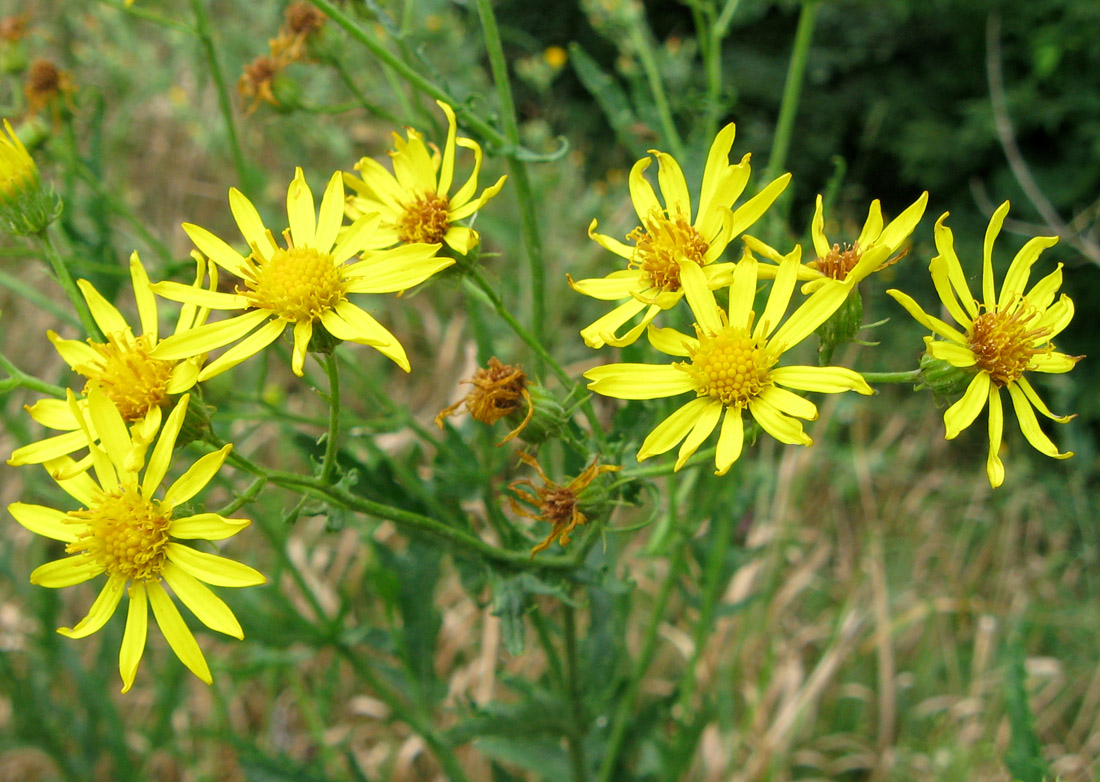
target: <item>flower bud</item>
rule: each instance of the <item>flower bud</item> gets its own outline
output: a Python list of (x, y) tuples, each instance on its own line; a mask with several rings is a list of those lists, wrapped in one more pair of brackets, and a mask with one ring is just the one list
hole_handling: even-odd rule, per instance
[(39, 233), (57, 217), (61, 210), (61, 203), (51, 189), (43, 186), (37, 167), (8, 122), (3, 120), (7, 136), (0, 132), (0, 229), (12, 235), (23, 236)]
[(953, 396), (963, 393), (970, 383), (976, 372), (971, 368), (962, 368), (954, 366), (944, 360), (935, 358), (926, 353), (921, 356), (919, 367), (919, 383), (917, 389), (930, 389), (936, 396)]

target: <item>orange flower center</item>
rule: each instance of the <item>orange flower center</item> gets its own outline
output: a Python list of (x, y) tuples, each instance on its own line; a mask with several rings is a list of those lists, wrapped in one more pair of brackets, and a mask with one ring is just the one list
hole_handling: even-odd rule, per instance
[(995, 308), (982, 313), (975, 319), (968, 330), (968, 345), (977, 357), (976, 367), (989, 373), (993, 384), (998, 387), (1003, 387), (1016, 380), (1023, 374), (1034, 356), (1052, 351), (1053, 347), (1049, 342), (1050, 329), (1038, 328), (1033, 325), (1038, 318), (1038, 311), (1025, 303), (1004, 311)]
[(93, 507), (87, 510), (71, 511), (68, 515), (88, 524), (89, 528), (79, 539), (67, 545), (66, 551), (73, 554), (84, 553), (94, 561), (103, 565), (110, 576), (119, 576), (135, 581), (147, 581), (156, 579), (167, 562), (166, 547), (170, 540), (169, 531), (172, 518), (161, 509), (159, 502), (145, 499), (136, 488), (122, 489), (106, 495)]
[(79, 365), (73, 369), (88, 378), (84, 391), (85, 395), (93, 384), (102, 389), (126, 421), (134, 421), (142, 418), (154, 408), (163, 404), (168, 396), (167, 390), (172, 371), (178, 362), (151, 358), (149, 354), (152, 349), (148, 336), (134, 338), (120, 332), (107, 336), (107, 344), (88, 342), (99, 355), (99, 361), (94, 364)]
[(450, 226), (448, 217), (449, 199), (432, 192), (427, 193), (406, 204), (404, 215), (400, 218), (397, 228), (400, 241), (407, 243), (441, 243)]
[(308, 247), (277, 249), (270, 258), (246, 270), (246, 290), (239, 292), (250, 300), (252, 307), (268, 310), (282, 319), (296, 323), (315, 321), (345, 299), (346, 285), (339, 266), (335, 264), (333, 256)]
[(852, 244), (847, 244), (842, 247), (838, 244), (834, 244), (828, 255), (811, 262), (806, 265), (835, 280), (842, 280), (848, 278), (848, 272), (854, 269), (859, 260), (863, 255), (863, 251), (859, 247), (859, 241)]
[(625, 237), (635, 243), (635, 251), (629, 265), (646, 273), (652, 287), (664, 291), (680, 291), (680, 273), (678, 261), (689, 260), (703, 266), (709, 245), (692, 225), (682, 215), (671, 220), (663, 210), (654, 209), (645, 221), (645, 226), (636, 228)]
[(736, 328), (728, 326), (717, 334), (711, 335), (701, 331), (696, 327), (699, 339), (698, 348), (690, 355), (691, 364), (680, 364), (692, 377), (695, 382), (697, 393), (701, 396), (709, 395), (727, 405), (744, 407), (770, 384), (770, 370), (777, 360), (767, 349), (766, 340), (753, 338), (747, 328)]

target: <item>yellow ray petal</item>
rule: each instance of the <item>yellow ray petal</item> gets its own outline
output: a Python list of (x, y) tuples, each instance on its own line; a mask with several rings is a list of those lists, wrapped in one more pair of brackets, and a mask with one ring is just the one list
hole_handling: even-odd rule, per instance
[(729, 325), (739, 328), (747, 328), (750, 324), (756, 292), (758, 262), (747, 250), (738, 262), (734, 271), (729, 293)]
[(694, 454), (698, 448), (710, 435), (719, 422), (724, 406), (720, 401), (710, 398), (708, 404), (699, 411), (695, 424), (684, 440), (678, 452), (676, 462), (674, 466), (674, 471), (680, 470), (689, 457)]
[(230, 208), (236, 223), (247, 244), (251, 246), (256, 245), (259, 249), (262, 256), (269, 259), (277, 248), (272, 242), (260, 216), (252, 202), (240, 191), (236, 188), (229, 188), (229, 200)]
[(65, 456), (43, 462), (49, 473), (63, 490), (87, 508), (95, 504), (102, 492), (92, 477), (84, 470), (77, 468), (75, 461)]
[(1057, 244), (1059, 238), (1055, 236), (1046, 237), (1040, 236), (1029, 240), (1015, 256), (1006, 274), (998, 300), (998, 305), (1003, 309), (1015, 301), (1022, 295), (1028, 281), (1031, 269), (1041, 253), (1045, 250)]
[(1005, 472), (1004, 467), (999, 455), (1003, 432), (1003, 415), (1002, 402), (997, 387), (991, 387), (989, 395), (989, 406), (988, 419), (990, 448), (987, 460), (987, 473), (992, 487), (997, 488), (1003, 483)]
[(464, 226), (451, 225), (444, 234), (443, 241), (451, 250), (462, 255), (468, 255), (474, 247), (478, 245), (480, 241), (479, 234), (472, 229)]
[(810, 446), (814, 442), (804, 431), (801, 422), (785, 414), (761, 397), (758, 396), (749, 400), (748, 407), (750, 413), (765, 431), (777, 440), (786, 444)]
[(580, 334), (588, 346), (594, 348), (600, 348), (607, 344), (605, 335), (609, 334), (614, 335), (619, 328), (648, 306), (645, 302), (635, 299), (630, 299), (599, 318), (580, 331)]
[(759, 397), (783, 413), (787, 415), (812, 421), (818, 419), (818, 411), (816, 406), (808, 399), (776, 386), (771, 386), (763, 389)]
[(994, 242), (1000, 231), (1010, 206), (1010, 202), (1006, 200), (994, 212), (988, 225), (984, 240), (983, 253), (983, 299), (986, 306), (991, 309), (996, 305), (995, 283), (992, 260), (992, 251)]
[(408, 127), (408, 142), (397, 141), (395, 151), (390, 154), (397, 181), (406, 192), (417, 193), (434, 192), (437, 187), (436, 169), (420, 133)]
[(85, 617), (72, 628), (62, 627), (57, 629), (58, 633), (69, 638), (76, 639), (87, 637), (101, 629), (114, 613), (120, 601), (126, 585), (126, 578), (121, 576), (111, 576), (93, 603)]
[(204, 657), (193, 635), (169, 596), (158, 581), (148, 581), (146, 587), (149, 601), (156, 621), (169, 645), (183, 664), (199, 678), (207, 684), (212, 684), (212, 677)]
[(757, 221), (783, 192), (791, 179), (791, 173), (786, 173), (771, 182), (756, 195), (744, 203), (734, 211), (734, 218), (730, 233), (732, 237), (738, 236)]
[(62, 588), (85, 582), (105, 571), (104, 565), (84, 554), (79, 554), (58, 560), (54, 560), (41, 565), (31, 572), (29, 580), (31, 584), (49, 588)]
[(978, 314), (977, 306), (954, 248), (953, 234), (950, 228), (946, 226), (945, 221), (950, 212), (944, 212), (937, 221), (934, 228), (934, 237), (938, 253), (942, 256), (946, 267), (947, 278), (954, 289), (961, 304), (969, 316), (968, 320), (959, 322), (965, 325)]
[(68, 431), (79, 429), (79, 424), (69, 408), (66, 400), (46, 398), (24, 407), (32, 419), (48, 428), (57, 430)]
[(953, 366), (963, 368), (974, 366), (977, 361), (977, 355), (969, 348), (955, 343), (938, 340), (926, 340), (928, 354), (934, 358), (946, 361)]
[(313, 333), (313, 326), (311, 321), (302, 321), (294, 324), (293, 333), (292, 364), (292, 371), (297, 377), (302, 377), (304, 373), (304, 365), (308, 349)]
[(294, 178), (288, 188), (287, 199), (287, 212), (291, 234), (295, 247), (308, 247), (317, 248), (316, 239), (316, 213), (313, 195), (306, 181), (301, 167), (296, 167)]
[(687, 335), (671, 328), (660, 328), (650, 325), (647, 330), (647, 336), (650, 344), (658, 350), (668, 355), (682, 357), (688, 357), (698, 346), (698, 339)]
[(322, 252), (329, 252), (333, 247), (343, 220), (344, 210), (344, 190), (341, 172), (337, 171), (331, 177), (322, 198), (319, 219), (317, 224), (314, 248)]
[(127, 692), (132, 687), (144, 649), (147, 635), (148, 619), (148, 602), (146, 589), (144, 583), (135, 583), (130, 588), (128, 593), (129, 601), (126, 624), (119, 657), (120, 673), (123, 683), (122, 693)]
[[(811, 224), (811, 237), (815, 252), (818, 259), (822, 259), (829, 255), (831, 248), (824, 231), (823, 199), (819, 193), (816, 198), (814, 215)], [(746, 244), (749, 240), (746, 236)]]
[(686, 437), (696, 423), (703, 410), (714, 401), (709, 397), (700, 397), (692, 400), (681, 407), (665, 419), (646, 437), (637, 455), (638, 461), (642, 461), (652, 456), (665, 453)]
[(609, 236), (602, 234), (596, 232), (597, 220), (593, 219), (589, 225), (588, 236), (606, 249), (619, 256), (629, 260), (633, 258), (634, 252), (634, 248)]
[(447, 138), (444, 146), (442, 159), (439, 172), (439, 179), (436, 191), (438, 196), (446, 196), (453, 182), (455, 159), (455, 145), (457, 130), (455, 114), (449, 105), (441, 101), (436, 101), (446, 116), (448, 124)]
[[(237, 344), (224, 352), (219, 358), (207, 365), (199, 372), (198, 379), (201, 383), (235, 366), (261, 351), (281, 336), (287, 324), (282, 319), (274, 318), (265, 323), (257, 330), (243, 339)], [(261, 311), (265, 316), (269, 317), (269, 313)]]
[(1042, 431), (1036, 418), (1035, 413), (1024, 391), (1014, 383), (1009, 383), (1007, 387), (1021, 430), (1025, 437), (1032, 446), (1041, 453), (1049, 457), (1059, 459), (1064, 459), (1074, 456), (1072, 452), (1060, 452), (1057, 447), (1047, 435)]
[(368, 344), (393, 361), (407, 373), (412, 370), (403, 347), (397, 338), (368, 313), (348, 301), (338, 304), (333, 314), (339, 317), (326, 317), (321, 320), (335, 337), (348, 339), (335, 332), (329, 327), (342, 321), (347, 327), (343, 333), (355, 335), (350, 340)]
[(622, 270), (614, 272), (602, 278), (592, 278), (577, 280), (567, 277), (569, 283), (573, 289), (582, 294), (599, 300), (610, 301), (625, 299), (633, 292), (643, 290), (647, 285), (643, 278), (644, 273), (639, 270)]
[(77, 538), (77, 534), (81, 529), (81, 524), (73, 517), (69, 516), (66, 512), (43, 506), (16, 502), (8, 505), (8, 511), (16, 521), (31, 532), (56, 540), (64, 542), (74, 542)]
[[(625, 347), (635, 342), (648, 327), (662, 309), (664, 303), (658, 298), (658, 303), (649, 305), (639, 322), (620, 336), (612, 332), (604, 332), (600, 334), (599, 339), (602, 345), (607, 345), (615, 347)], [(682, 298), (682, 292), (676, 292), (675, 297), (671, 299), (672, 303)], [(587, 338), (582, 331), (582, 337)]]
[(47, 336), (59, 354), (71, 368), (83, 365), (97, 365), (103, 362), (99, 354), (86, 343), (74, 340), (63, 339), (52, 330), (47, 330)]
[[(101, 444), (114, 464), (121, 468), (125, 463), (133, 444), (125, 422), (115, 406), (97, 384), (89, 389), (88, 402), (88, 411)], [(102, 480), (101, 485), (107, 486)]]
[(131, 329), (117, 309), (109, 302), (86, 280), (80, 279), (77, 283), (93, 317), (106, 337), (117, 333), (132, 334)]
[(956, 294), (956, 287), (951, 283), (949, 261), (943, 254), (933, 257), (930, 263), (930, 271), (934, 286), (941, 301), (953, 319), (962, 326), (969, 327), (973, 319), (969, 312), (969, 308), (959, 301)]
[(87, 436), (83, 430), (78, 430), (54, 436), (26, 445), (15, 450), (7, 461), (8, 465), (17, 466), (31, 464), (40, 464), (71, 453), (87, 446)]
[(589, 380), (588, 389), (607, 396), (623, 399), (650, 399), (674, 396), (694, 389), (694, 382), (687, 372), (675, 365), (659, 365), (623, 363), (599, 366), (585, 372), (584, 377)]
[(742, 415), (742, 408), (738, 406), (727, 406), (717, 445), (715, 460), (716, 464), (716, 475), (725, 475), (738, 459), (743, 450), (744, 430)]
[(198, 551), (178, 543), (170, 542), (166, 547), (168, 558), (189, 574), (208, 584), (226, 587), (239, 587), (259, 585), (266, 582), (266, 578), (256, 570), (242, 563), (226, 558)]
[(337, 263), (341, 263), (363, 251), (371, 241), (372, 233), (378, 227), (380, 219), (377, 214), (367, 214), (357, 219), (341, 233), (339, 234), (332, 252), (332, 256)]
[(203, 354), (238, 340), (272, 316), (267, 310), (255, 309), (224, 321), (209, 323), (164, 339), (150, 354), (154, 358), (166, 360), (184, 359)]
[(690, 307), (698, 324), (711, 334), (717, 334), (725, 327), (721, 317), (721, 311), (709, 287), (707, 279), (702, 269), (693, 261), (678, 261), (681, 285)]
[(992, 386), (989, 373), (981, 371), (973, 378), (963, 396), (944, 413), (944, 421), (946, 430), (945, 439), (953, 439), (973, 422), (991, 397), (990, 391)]
[(227, 518), (215, 513), (207, 512), (171, 520), (170, 535), (175, 538), (186, 539), (221, 540), (231, 537), (246, 527), (251, 523), (249, 519), (235, 519)]
[(674, 220), (679, 217), (689, 222), (692, 220), (690, 195), (682, 169), (674, 158), (666, 153), (654, 150), (649, 150), (650, 154), (655, 155), (658, 161), (658, 182), (669, 218)]
[(245, 259), (236, 251), (224, 241), (206, 229), (193, 224), (183, 223), (182, 227), (199, 251), (227, 271), (241, 278), (245, 277)]
[[(353, 278), (347, 289), (349, 293), (387, 293), (407, 290), (423, 282), (432, 276), (455, 263), (454, 259), (434, 255), (440, 245), (406, 245), (412, 248), (424, 248), (418, 255), (422, 257), (388, 258), (381, 263), (371, 265), (369, 271), (361, 277)], [(348, 270), (349, 275), (354, 274), (355, 266)]]
[(1047, 406), (1040, 398), (1026, 377), (1021, 377), (1016, 380), (1014, 384), (1022, 390), (1030, 404), (1044, 416), (1059, 423), (1066, 423), (1075, 416), (1071, 415), (1059, 416), (1051, 412)]
[(881, 209), (881, 205), (878, 199), (874, 199), (870, 205), (868, 215), (860, 234), (856, 242), (860, 248), (867, 248), (869, 244), (875, 241), (882, 232), (884, 223)]
[(908, 207), (886, 226), (878, 237), (877, 244), (888, 247), (891, 253), (896, 252), (905, 239), (912, 234), (922, 218), (926, 208), (928, 199), (928, 193), (926, 190), (915, 202)]
[(461, 206), (453, 206), (448, 212), (448, 220), (452, 223), (469, 217), (479, 210), (485, 203), (499, 193), (507, 179), (507, 176), (501, 176), (495, 183), (484, 190), (481, 195), (476, 198), (469, 201)]
[(249, 300), (241, 295), (209, 290), (204, 288), (170, 281), (163, 281), (151, 285), (152, 291), (163, 298), (179, 302), (191, 303), (201, 307), (217, 310), (233, 310), (244, 309), (249, 306)]
[(839, 393), (847, 391), (855, 391), (864, 395), (871, 395), (873, 391), (860, 374), (852, 370), (841, 367), (785, 366), (772, 369), (769, 376), (775, 383), (798, 390), (822, 393)]
[(175, 443), (182, 426), (189, 403), (189, 395), (185, 395), (177, 402), (173, 411), (169, 414), (150, 458), (143, 477), (142, 492), (146, 497), (151, 497), (160, 485), (166, 474), (170, 464)]
[(644, 173), (652, 163), (652, 158), (647, 157), (639, 160), (633, 165), (628, 178), (628, 184), (633, 206), (643, 227), (654, 210), (663, 211), (651, 186), (645, 178)]
[(242, 628), (228, 605), (206, 586), (173, 563), (168, 563), (162, 572), (163, 577), (176, 595), (201, 622), (212, 630), (240, 639), (244, 637)]
[(166, 512), (187, 501), (204, 488), (219, 470), (232, 448), (232, 444), (227, 444), (219, 450), (201, 457), (179, 478), (167, 489), (161, 504)]
[(451, 198), (450, 203), (452, 207), (457, 207), (465, 204), (474, 196), (483, 159), (483, 153), (479, 144), (471, 139), (459, 137), (455, 139), (457, 146), (470, 150), (474, 156), (474, 161), (471, 173), (467, 180)]
[(152, 345), (158, 341), (159, 327), (157, 308), (155, 298), (150, 288), (150, 281), (136, 251), (130, 255), (129, 266), (132, 284), (137, 305), (142, 332), (149, 340)]
[(1079, 357), (1073, 357), (1057, 352), (1035, 355), (1029, 362), (1027, 370), (1052, 374), (1059, 374), (1071, 371), (1075, 367)]
[(961, 332), (935, 317), (927, 314), (920, 307), (911, 297), (904, 293), (895, 289), (888, 289), (887, 293), (906, 309), (909, 314), (922, 325), (931, 331), (945, 339), (961, 344), (967, 344), (967, 337)]
[(783, 258), (776, 272), (773, 284), (764, 310), (754, 327), (753, 332), (754, 337), (768, 337), (778, 326), (786, 312), (795, 288), (800, 262), (800, 246)]
[(842, 305), (852, 289), (849, 284), (834, 284), (823, 287), (811, 294), (771, 336), (770, 343), (784, 351), (798, 344), (812, 333), (834, 313)]
[(721, 191), (718, 189), (728, 174), (729, 166), (729, 154), (735, 139), (736, 127), (731, 123), (725, 126), (716, 136), (709, 149), (703, 175), (697, 214), (702, 218), (709, 210)]

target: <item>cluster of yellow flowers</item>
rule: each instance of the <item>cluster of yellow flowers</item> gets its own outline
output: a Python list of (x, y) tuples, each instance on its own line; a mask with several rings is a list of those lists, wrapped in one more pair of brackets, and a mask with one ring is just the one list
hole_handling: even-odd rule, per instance
[[(85, 637), (105, 625), (126, 592), (130, 602), (119, 662), (124, 692), (132, 686), (146, 640), (148, 604), (174, 653), (204, 682), (212, 677), (199, 647), (164, 587), (164, 583), (207, 627), (240, 639), (243, 631), (227, 605), (204, 585), (235, 587), (262, 584), (265, 577), (250, 567), (178, 542), (191, 539), (222, 540), (240, 532), (250, 521), (204, 512), (175, 517), (175, 513), (213, 479), (233, 447), (229, 445), (202, 457), (160, 493), (188, 409), (189, 389), (260, 352), (292, 326), (292, 370), (301, 377), (310, 342), (320, 329), (337, 340), (370, 345), (408, 372), (411, 364), (397, 338), (349, 297), (353, 294), (396, 293), (417, 285), (456, 262), (439, 254), (444, 242), (466, 254), (480, 241), (477, 232), (454, 223), (470, 216), (500, 189), (504, 178), (475, 198), (482, 153), (475, 141), (458, 137), (452, 108), (440, 104), (450, 124), (444, 151), (429, 147), (414, 130), (390, 153), (395, 173), (361, 162), (362, 179), (336, 171), (329, 180), (318, 211), (302, 170), (297, 169), (287, 192), (287, 228), (281, 241), (264, 225), (255, 206), (236, 188), (229, 191), (229, 206), (249, 250), (242, 253), (206, 229), (190, 223), (182, 226), (195, 245), (196, 274), (192, 283), (151, 282), (136, 252), (129, 261), (141, 332), (137, 336), (122, 314), (87, 281), (78, 281), (79, 290), (104, 338), (83, 341), (47, 334), (63, 360), (86, 381), (80, 395), (41, 400), (27, 410), (37, 422), (60, 433), (15, 450), (8, 464), (42, 464), (60, 487), (83, 507), (69, 511), (18, 502), (8, 506), (12, 516), (28, 530), (65, 543), (68, 556), (36, 568), (31, 583), (53, 588), (74, 585), (106, 573), (107, 581), (85, 618), (63, 635)], [(40, 185), (36, 166), (9, 128), (10, 141), (0, 136), (0, 200), (15, 214)], [(172, 335), (160, 338), (157, 296), (182, 304)], [(458, 146), (474, 152), (474, 171), (458, 192), (451, 193)], [(233, 292), (218, 290), (222, 273), (234, 276)], [(241, 313), (227, 319), (207, 322), (213, 310)], [(217, 359), (207, 363), (207, 352), (230, 345)], [(345, 180), (356, 190), (353, 198), (345, 199)]]
[[(837, 343), (851, 340), (861, 326), (858, 284), (870, 274), (891, 264), (925, 213), (927, 192), (885, 226), (878, 200), (873, 202), (860, 236), (850, 245), (830, 244), (825, 235), (822, 199), (818, 197), (811, 230), (815, 258), (803, 265), (801, 245), (783, 254), (751, 235), (743, 236), (745, 248), (736, 264), (719, 261), (730, 242), (757, 222), (788, 184), (790, 174), (778, 178), (733, 210), (751, 174), (748, 154), (737, 165), (728, 162), (735, 131), (731, 123), (718, 134), (709, 151), (694, 219), (688, 187), (680, 166), (670, 155), (655, 150), (661, 201), (644, 175), (652, 158), (638, 160), (629, 175), (629, 191), (640, 225), (625, 237), (633, 246), (596, 232), (593, 220), (588, 234), (603, 247), (627, 260), (627, 268), (600, 278), (570, 282), (581, 294), (622, 304), (580, 331), (590, 348), (631, 345), (645, 331), (653, 348), (683, 360), (661, 365), (630, 363), (603, 365), (585, 372), (591, 391), (622, 399), (653, 399), (693, 393), (693, 398), (660, 423), (641, 444), (638, 460), (666, 452), (681, 442), (675, 469), (679, 469), (722, 421), (714, 458), (718, 475), (726, 473), (742, 453), (745, 410), (765, 432), (785, 444), (813, 444), (800, 422), (817, 418), (817, 406), (795, 391), (873, 393), (861, 374), (838, 366), (781, 366), (782, 356), (832, 320), (845, 320), (845, 304), (856, 302), (854, 320), (827, 331)], [(1002, 483), (1005, 471), (998, 455), (1004, 425), (1000, 389), (1006, 388), (1026, 438), (1040, 452), (1056, 458), (1066, 458), (1040, 429), (1033, 410), (1062, 423), (1070, 418), (1052, 414), (1024, 376), (1029, 372), (1067, 373), (1078, 359), (1056, 352), (1051, 341), (1068, 325), (1074, 309), (1065, 294), (1054, 300), (1061, 281), (1061, 266), (1025, 293), (1028, 276), (1041, 251), (1058, 241), (1052, 237), (1033, 238), (1015, 257), (997, 296), (992, 265), (992, 247), (1009, 207), (1006, 201), (993, 215), (986, 235), (983, 260), (983, 302), (972, 297), (943, 214), (934, 228), (938, 254), (930, 264), (936, 291), (961, 331), (928, 314), (903, 292), (889, 291), (933, 336), (927, 338), (927, 355), (959, 370), (968, 390), (945, 414), (948, 439), (972, 423), (988, 399), (990, 446), (987, 473), (994, 488)], [(652, 325), (657, 316), (686, 298), (694, 319), (694, 336)], [(798, 280), (804, 280), (805, 299), (784, 322)], [(759, 312), (755, 304), (760, 279), (773, 280), (767, 301)], [(718, 307), (713, 290), (728, 287), (729, 309)], [(618, 330), (641, 314), (641, 320), (620, 336)]]

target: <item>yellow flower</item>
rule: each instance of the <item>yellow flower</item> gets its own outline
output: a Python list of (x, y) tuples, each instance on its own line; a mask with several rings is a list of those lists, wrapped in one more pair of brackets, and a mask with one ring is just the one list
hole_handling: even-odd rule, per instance
[(974, 373), (963, 396), (945, 412), (946, 439), (953, 439), (974, 421), (988, 401), (988, 424), (990, 448), (987, 460), (987, 474), (994, 489), (1002, 484), (1005, 471), (999, 455), (1004, 419), (1000, 389), (1006, 388), (1024, 436), (1037, 451), (1054, 458), (1065, 459), (1073, 453), (1061, 453), (1039, 426), (1034, 410), (1062, 424), (1074, 416), (1057, 416), (1048, 409), (1025, 376), (1025, 372), (1068, 373), (1080, 358), (1056, 352), (1051, 340), (1069, 324), (1074, 314), (1073, 302), (1064, 294), (1053, 301), (1062, 281), (1061, 264), (1024, 294), (1032, 268), (1041, 252), (1057, 243), (1057, 237), (1034, 237), (1015, 255), (997, 295), (992, 262), (992, 247), (1010, 207), (1007, 200), (994, 212), (985, 235), (983, 257), (982, 302), (974, 299), (955, 251), (952, 232), (944, 223), (949, 214), (945, 212), (935, 224), (935, 239), (938, 253), (930, 263), (931, 276), (943, 305), (962, 330), (924, 312), (912, 298), (898, 290), (887, 290), (917, 321), (942, 339), (925, 338), (928, 355)]
[[(104, 343), (63, 339), (51, 330), (46, 335), (73, 371), (87, 378), (83, 392), (86, 397), (92, 387), (98, 387), (112, 402), (130, 427), (135, 442), (146, 445), (151, 443), (162, 423), (162, 411), (172, 397), (189, 390), (196, 383), (204, 357), (200, 355), (183, 360), (153, 359), (150, 354), (159, 342), (158, 309), (147, 274), (135, 251), (130, 257), (130, 272), (142, 333), (137, 337), (120, 312), (85, 280), (79, 280), (78, 285), (93, 317), (106, 338)], [(16, 449), (8, 462), (13, 465), (43, 463), (85, 448), (87, 443), (80, 421), (62, 399), (44, 399), (27, 408), (32, 418), (48, 428), (65, 432)], [(205, 322), (208, 310), (188, 304), (182, 309), (174, 333), (184, 332)], [(193, 288), (204, 292), (202, 284), (208, 265), (196, 252), (197, 273)], [(90, 455), (75, 463), (81, 472), (91, 466)], [(210, 264), (210, 291), (217, 287), (215, 267)], [(82, 398), (78, 403), (82, 409), (87, 404)]]
[(299, 167), (288, 191), (287, 206), (290, 229), (284, 232), (287, 248), (278, 247), (272, 232), (265, 228), (254, 205), (235, 187), (229, 191), (230, 206), (239, 229), (252, 250), (250, 255), (242, 255), (206, 229), (189, 223), (182, 226), (197, 247), (215, 263), (244, 281), (235, 293), (206, 291), (172, 282), (154, 283), (153, 291), (166, 298), (218, 310), (245, 310), (244, 314), (217, 323), (210, 323), (166, 339), (151, 353), (155, 359), (182, 359), (240, 341), (200, 371), (198, 378), (202, 382), (232, 367), (267, 347), (292, 324), (294, 339), (292, 371), (302, 377), (306, 353), (315, 327), (321, 325), (336, 339), (370, 345), (409, 372), (409, 363), (400, 341), (369, 314), (348, 300), (348, 294), (399, 292), (418, 284), (455, 261), (435, 256), (440, 245), (415, 244), (387, 251), (367, 253), (364, 260), (346, 264), (372, 242), (371, 235), (378, 223), (378, 215), (363, 215), (341, 233), (344, 193), (341, 173), (337, 172), (329, 180), (317, 218), (312, 194)]
[[(211, 512), (173, 518), (174, 511), (201, 491), (219, 470), (232, 446), (201, 457), (157, 499), (186, 410), (189, 396), (184, 395), (167, 419), (149, 460), (131, 464), (135, 447), (121, 415), (98, 387), (92, 387), (86, 412), (102, 438), (102, 448), (92, 443), (96, 480), (86, 471), (57, 483), (84, 507), (72, 512), (18, 502), (7, 506), (12, 516), (28, 530), (66, 544), (67, 557), (42, 564), (31, 573), (31, 583), (52, 589), (80, 584), (106, 572), (107, 581), (85, 618), (72, 628), (59, 628), (61, 635), (81, 639), (99, 630), (114, 613), (124, 593), (130, 598), (119, 660), (124, 693), (131, 688), (146, 642), (149, 605), (168, 643), (180, 660), (197, 676), (209, 685), (213, 680), (203, 654), (168, 593), (164, 584), (209, 628), (242, 639), (243, 631), (229, 607), (203, 584), (236, 587), (264, 584), (265, 578), (249, 566), (197, 550), (177, 541), (194, 539), (221, 540), (234, 535), (250, 523), (247, 519), (228, 519)], [(83, 418), (70, 391), (73, 413)]]
[(61, 203), (50, 189), (43, 187), (37, 166), (7, 120), (3, 120), (4, 132), (0, 132), (0, 229), (10, 234), (22, 236), (40, 232), (60, 213)]
[[(896, 254), (918, 225), (927, 205), (928, 193), (924, 192), (919, 198), (885, 226), (880, 203), (876, 198), (870, 205), (868, 216), (856, 241), (850, 244), (830, 243), (824, 232), (823, 200), (821, 195), (817, 196), (811, 232), (816, 258), (806, 264), (800, 274), (800, 278), (810, 281), (803, 287), (803, 293), (809, 293), (825, 284), (825, 280), (851, 281), (856, 285), (868, 276), (896, 262), (901, 256)], [(745, 235), (744, 240), (751, 249), (779, 264), (782, 255), (754, 237)]]
[[(591, 222), (588, 235), (605, 248), (627, 260), (628, 268), (600, 278), (570, 281), (575, 291), (605, 301), (626, 301), (579, 332), (589, 347), (624, 346), (634, 342), (661, 310), (672, 308), (683, 296), (680, 265), (688, 260), (703, 270), (709, 286), (716, 289), (729, 283), (733, 263), (716, 263), (731, 240), (758, 220), (787, 186), (791, 174), (783, 174), (733, 212), (730, 208), (746, 187), (750, 174), (750, 155), (746, 154), (738, 165), (729, 165), (729, 156), (736, 130), (732, 123), (719, 132), (710, 149), (703, 176), (697, 214), (692, 222), (692, 206), (686, 180), (678, 163), (671, 155), (651, 149), (659, 164), (658, 181), (664, 203), (662, 207), (644, 173), (653, 160), (647, 157), (636, 162), (628, 176), (631, 198), (641, 225), (625, 237), (635, 243), (633, 247), (596, 232), (597, 220)], [(620, 337), (615, 332), (645, 309), (641, 321)]]
[[(477, 231), (456, 223), (470, 217), (501, 189), (507, 177), (503, 176), (475, 198), (482, 159), (482, 148), (473, 140), (457, 136), (456, 116), (449, 105), (436, 101), (448, 119), (448, 134), (442, 155), (433, 147), (430, 152), (419, 131), (406, 127), (407, 140), (394, 133), (395, 149), (389, 152), (393, 163), (393, 175), (374, 159), (364, 157), (354, 166), (362, 178), (345, 173), (345, 183), (356, 193), (347, 200), (347, 215), (354, 219), (364, 214), (376, 213), (381, 216), (381, 223), (366, 249), (381, 249), (401, 243), (445, 243), (456, 252), (467, 255), (480, 241)], [(473, 171), (465, 183), (452, 195), (448, 195), (454, 180), (456, 146), (471, 150), (474, 155)]]
[(674, 469), (679, 470), (724, 417), (716, 451), (717, 475), (725, 474), (741, 454), (744, 436), (743, 413), (745, 408), (763, 429), (782, 443), (812, 445), (797, 418), (816, 420), (817, 408), (811, 401), (785, 389), (834, 393), (851, 390), (870, 395), (871, 389), (857, 372), (839, 367), (776, 366), (782, 355), (805, 339), (841, 305), (851, 287), (847, 285), (828, 286), (812, 295), (782, 324), (798, 275), (800, 252), (797, 248), (780, 263), (766, 306), (758, 318), (752, 307), (758, 280), (758, 262), (747, 250), (732, 274), (728, 314), (717, 306), (703, 270), (693, 261), (680, 261), (680, 275), (688, 302), (696, 318), (695, 338), (668, 328), (649, 327), (649, 342), (663, 353), (689, 359), (672, 365), (616, 364), (597, 367), (586, 372), (590, 390), (620, 399), (653, 399), (694, 392), (696, 396), (655, 428), (645, 440), (637, 456), (639, 461), (666, 452), (683, 440)]

